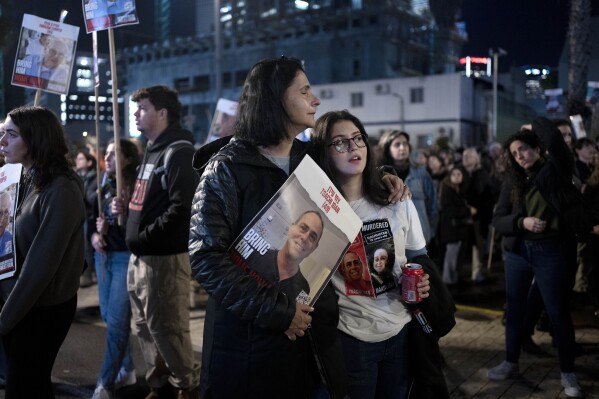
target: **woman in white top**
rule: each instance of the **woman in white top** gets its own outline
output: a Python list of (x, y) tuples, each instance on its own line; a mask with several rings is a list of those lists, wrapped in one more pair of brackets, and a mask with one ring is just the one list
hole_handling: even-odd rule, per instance
[[(350, 289), (346, 281), (338, 272), (333, 276), (332, 282), (339, 296), (340, 318), (338, 328), (341, 332), (343, 351), (350, 384), (349, 394), (350, 398), (407, 398), (409, 379), (407, 351), (407, 325), (411, 320), (411, 314), (403, 303), (400, 290), (396, 283), (401, 274), (401, 268), (411, 257), (426, 254), (425, 241), (415, 207), (411, 200), (389, 205), (383, 188), (375, 177), (376, 171), (366, 133), (362, 123), (347, 111), (327, 112), (317, 120), (312, 137), (316, 148), (319, 163), (364, 223), (362, 229), (363, 246), (356, 240), (351, 248), (365, 266), (367, 259), (372, 259), (375, 251), (384, 246), (388, 253), (394, 279), (386, 285), (387, 289), (369, 296), (368, 291)], [(418, 289), (423, 299), (427, 298), (429, 289), (428, 275), (424, 274)]]

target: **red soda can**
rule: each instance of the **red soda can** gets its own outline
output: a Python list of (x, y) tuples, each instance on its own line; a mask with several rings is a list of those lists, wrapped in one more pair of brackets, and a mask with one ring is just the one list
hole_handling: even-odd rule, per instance
[(422, 299), (417, 289), (417, 285), (420, 281), (421, 277), (424, 273), (423, 267), (419, 264), (413, 263), (406, 263), (402, 269), (402, 276), (401, 280), (402, 288), (402, 297), (404, 302), (409, 303), (419, 303)]

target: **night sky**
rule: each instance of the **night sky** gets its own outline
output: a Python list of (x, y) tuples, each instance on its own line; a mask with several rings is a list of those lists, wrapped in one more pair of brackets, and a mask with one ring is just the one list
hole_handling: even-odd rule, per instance
[[(568, 23), (569, 0), (463, 0), (461, 16), (461, 21), (465, 22), (469, 38), (462, 50), (461, 56), (487, 56), (489, 48), (496, 49), (500, 47), (507, 51), (508, 55), (500, 58), (500, 71), (507, 71), (510, 66), (521, 66), (527, 64), (557, 66), (566, 38)], [(13, 0), (13, 8), (4, 10), (19, 27), (24, 12), (56, 20), (62, 7), (71, 11), (64, 22), (81, 26), (78, 49), (91, 49), (91, 35), (87, 35), (83, 27), (82, 0), (23, 1)], [(153, 2), (145, 0), (146, 7), (139, 8), (140, 25), (119, 28), (115, 30), (117, 49), (126, 42), (131, 45), (153, 34), (153, 27), (146, 22), (153, 20)], [(173, 1), (173, 12), (189, 12), (189, 2), (182, 0)], [(7, 70), (11, 70), (17, 38), (14, 47), (5, 53), (5, 63)], [(106, 34), (100, 34), (100, 52), (107, 52)], [(594, 15), (599, 15), (599, 0), (592, 0)], [(193, 26), (188, 26), (183, 33), (187, 35), (192, 34)], [(9, 103), (12, 96), (8, 94), (7, 99)], [(176, 24), (178, 31), (183, 28)]]
[[(536, 64), (552, 66), (557, 66), (567, 36), (569, 5), (569, 0), (463, 0), (462, 19), (466, 24), (469, 40), (463, 48), (462, 55), (479, 56), (487, 56), (489, 48), (502, 48), (508, 52), (507, 56), (501, 57), (499, 64), (502, 71), (506, 70), (508, 66), (513, 65), (520, 66), (528, 64)], [(596, 8), (599, 0), (592, 0)]]
[[(568, 23), (569, 0), (463, 0), (461, 20), (465, 22), (469, 39), (462, 51), (462, 56), (487, 56), (489, 48), (503, 48), (509, 53), (503, 57), (501, 64), (507, 66), (512, 65), (539, 64), (556, 66), (563, 48), (566, 36)], [(14, 10), (22, 16), (23, 11), (45, 18), (57, 19), (60, 8), (65, 8), (71, 11), (65, 22), (82, 26), (80, 42), (83, 46), (88, 42), (82, 22), (81, 0), (56, 0), (52, 1), (32, 2), (16, 1)], [(132, 32), (126, 35), (130, 41), (137, 31), (151, 36), (153, 29), (142, 22), (152, 20), (153, 5), (149, 7), (143, 7), (138, 10), (143, 26), (122, 27), (118, 29)], [(178, 5), (181, 1), (173, 1), (173, 12), (181, 11)], [(591, 0), (597, 10), (599, 7), (599, 0)], [(189, 27), (187, 34), (192, 34), (193, 27)]]

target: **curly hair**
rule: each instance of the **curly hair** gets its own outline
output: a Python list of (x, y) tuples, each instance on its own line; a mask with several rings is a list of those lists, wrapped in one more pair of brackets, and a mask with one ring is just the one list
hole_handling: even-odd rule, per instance
[(514, 182), (511, 194), (511, 199), (514, 204), (519, 204), (523, 203), (525, 195), (530, 187), (526, 172), (517, 162), (510, 151), (510, 145), (516, 141), (520, 141), (535, 149), (539, 149), (539, 152), (541, 159), (546, 159), (547, 157), (544, 145), (540, 138), (532, 131), (527, 129), (522, 129), (508, 137), (504, 143), (504, 149), (508, 159), (507, 166), (508, 174)]
[(134, 102), (138, 102), (143, 99), (147, 99), (153, 105), (156, 110), (165, 109), (167, 110), (168, 124), (170, 126), (176, 126), (180, 124), (181, 112), (181, 104), (178, 96), (178, 92), (164, 85), (153, 86), (139, 89), (132, 94), (131, 99)]

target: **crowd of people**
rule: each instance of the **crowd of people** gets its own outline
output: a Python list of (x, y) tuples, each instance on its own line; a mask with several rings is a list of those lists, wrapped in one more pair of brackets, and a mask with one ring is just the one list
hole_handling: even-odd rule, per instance
[[(385, 131), (377, 141), (369, 137), (360, 119), (346, 111), (328, 112), (314, 119), (321, 100), (313, 94), (302, 61), (285, 57), (260, 61), (248, 73), (239, 102), (233, 134), (196, 149), (192, 133), (181, 127), (181, 104), (175, 91), (165, 86), (142, 87), (133, 94), (136, 125), (148, 141), (144, 149), (127, 139), (109, 143), (102, 158), (86, 149), (69, 150), (57, 116), (43, 107), (20, 107), (10, 112), (1, 126), (0, 151), (8, 164), (23, 164), (10, 239), (3, 240), (1, 250), (15, 243), (16, 275), (0, 281), (0, 333), (1, 337), (0, 374), (4, 373), (7, 399), (27, 397), (54, 398), (50, 378), (53, 364), (74, 316), (78, 289), (97, 282), (101, 316), (106, 325), (105, 353), (92, 399), (113, 399), (116, 390), (138, 381), (130, 347), (131, 321), (143, 355), (150, 398), (366, 398), (449, 397), (440, 364), (439, 338), (451, 330), (455, 308), (449, 292), (464, 284), (490, 284), (485, 265), (494, 254), (506, 264), (506, 360), (488, 371), (489, 379), (501, 380), (517, 376), (520, 351), (538, 350), (530, 336), (541, 314), (546, 314), (559, 356), (563, 387), (568, 396), (582, 396), (575, 372), (576, 346), (569, 305), (576, 295), (599, 308), (599, 158), (596, 141), (573, 137), (569, 122), (538, 118), (502, 143), (492, 142), (487, 147), (414, 149), (408, 131)], [(369, 249), (366, 257), (349, 250), (314, 306), (297, 301), (299, 291), (308, 289), (299, 264), (317, 248), (324, 229), (323, 214), (313, 210), (295, 216), (283, 247), (269, 251), (256, 271), (268, 284), (261, 283), (228, 257), (231, 244), (305, 157), (310, 154), (364, 223), (388, 222), (390, 238), (385, 245)], [(193, 278), (208, 292), (201, 366), (192, 351), (189, 322), (189, 289)], [(426, 314), (434, 334), (424, 332), (413, 314), (417, 307), (403, 302), (398, 286), (404, 264), (418, 262), (426, 270), (417, 288), (422, 301), (417, 310)], [(10, 213), (0, 192), (0, 227), (4, 238)], [(306, 129), (313, 129), (310, 143), (295, 137)], [(422, 365), (421, 371), (407, 366), (415, 356)], [(102, 162), (101, 174), (96, 176), (96, 162)]]

